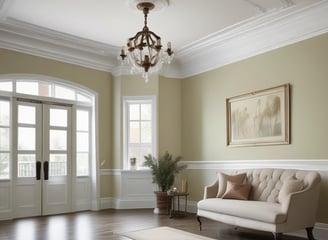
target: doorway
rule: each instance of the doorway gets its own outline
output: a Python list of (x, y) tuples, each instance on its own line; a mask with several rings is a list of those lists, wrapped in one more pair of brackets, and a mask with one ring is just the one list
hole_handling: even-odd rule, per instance
[(72, 139), (72, 106), (64, 105), (60, 105), (35, 101), (27, 101), (20, 99), (13, 100), (13, 137), (13, 158), (14, 212), (15, 218), (33, 216), (38, 216), (71, 212), (72, 208), (72, 149), (71, 145)]

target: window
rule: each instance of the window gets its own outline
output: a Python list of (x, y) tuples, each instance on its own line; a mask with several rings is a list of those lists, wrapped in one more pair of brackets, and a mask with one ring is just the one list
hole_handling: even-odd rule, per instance
[(0, 99), (0, 179), (9, 179), (10, 174), (9, 176), (10, 160), (9, 162), (10, 154), (10, 105), (9, 101), (4, 100)]
[[(94, 125), (93, 120), (95, 95), (87, 90), (64, 82), (64, 81), (37, 75), (0, 75), (0, 96), (7, 96), (9, 91), (11, 96), (18, 98), (24, 98), (28, 95), (27, 99), (32, 99), (38, 101), (42, 101), (47, 98), (52, 102), (61, 103), (65, 104), (68, 99), (75, 107), (76, 120), (75, 124), (76, 128), (76, 140), (74, 143), (76, 167), (74, 170), (77, 177), (83, 177), (90, 176), (91, 172), (91, 164), (95, 158), (94, 145)], [(17, 115), (17, 173), (17, 177), (33, 177), (36, 173), (35, 167), (36, 149), (35, 143), (36, 135), (36, 109), (27, 104), (18, 106)], [(66, 136), (67, 132), (67, 113), (65, 109), (50, 109), (50, 117), (49, 146), (51, 151), (55, 151), (50, 155), (50, 176), (60, 176), (66, 174), (66, 169), (61, 172), (57, 171), (59, 165), (67, 161), (60, 152), (67, 150)], [(11, 163), (11, 123), (10, 119), (11, 107), (11, 100), (5, 98), (0, 98), (0, 180), (6, 179), (10, 179)]]
[(79, 102), (83, 103), (92, 104), (92, 96), (86, 92), (82, 92), (74, 88), (59, 83), (42, 81), (40, 80), (35, 80), (21, 79), (20, 77), (16, 77), (19, 79), (13, 80), (6, 80), (4, 81), (0, 79), (0, 91), (10, 92), (14, 92), (22, 94), (32, 95), (36, 96), (49, 97), (60, 99), (70, 100)]
[(141, 97), (137, 98), (129, 97), (125, 97), (124, 100), (124, 144), (124, 150), (125, 168), (133, 168), (130, 163), (130, 159), (136, 158), (136, 162), (135, 167), (141, 169), (144, 161), (144, 156), (149, 154), (156, 155), (156, 117), (156, 108), (155, 97)]
[(88, 176), (89, 174), (90, 146), (90, 121), (90, 112), (91, 111), (87, 110), (78, 109), (76, 112), (76, 166), (77, 164), (76, 172), (77, 176)]

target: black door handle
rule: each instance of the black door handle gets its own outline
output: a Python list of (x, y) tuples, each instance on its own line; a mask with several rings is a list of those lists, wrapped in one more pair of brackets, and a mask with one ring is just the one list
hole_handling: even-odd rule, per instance
[(49, 162), (47, 161), (45, 161), (43, 165), (44, 175), (44, 180), (48, 180), (49, 176), (48, 177), (49, 169)]
[(36, 180), (40, 180), (41, 178), (41, 163), (42, 162), (38, 161), (36, 163)]

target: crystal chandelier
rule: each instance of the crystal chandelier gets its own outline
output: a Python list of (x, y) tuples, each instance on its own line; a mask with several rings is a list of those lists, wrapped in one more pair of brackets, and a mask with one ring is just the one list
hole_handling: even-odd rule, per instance
[(128, 39), (127, 44), (127, 54), (124, 46), (121, 50), (120, 58), (122, 62), (127, 62), (131, 67), (131, 73), (141, 73), (147, 84), (148, 78), (150, 73), (157, 72), (161, 68), (163, 63), (167, 63), (170, 64), (173, 57), (173, 52), (171, 48), (171, 42), (168, 42), (166, 51), (163, 52), (161, 42), (161, 37), (148, 29), (147, 22), (147, 17), (150, 10), (154, 9), (155, 6), (153, 2), (140, 2), (136, 5), (138, 9), (143, 11), (144, 17), (144, 26), (142, 30), (138, 32), (132, 37)]

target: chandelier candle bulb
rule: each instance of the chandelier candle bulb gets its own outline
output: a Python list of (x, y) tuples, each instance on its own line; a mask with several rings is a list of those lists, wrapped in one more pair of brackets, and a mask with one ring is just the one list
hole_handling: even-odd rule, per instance
[(170, 49), (171, 49), (171, 42), (168, 42), (167, 44), (167, 48)]

